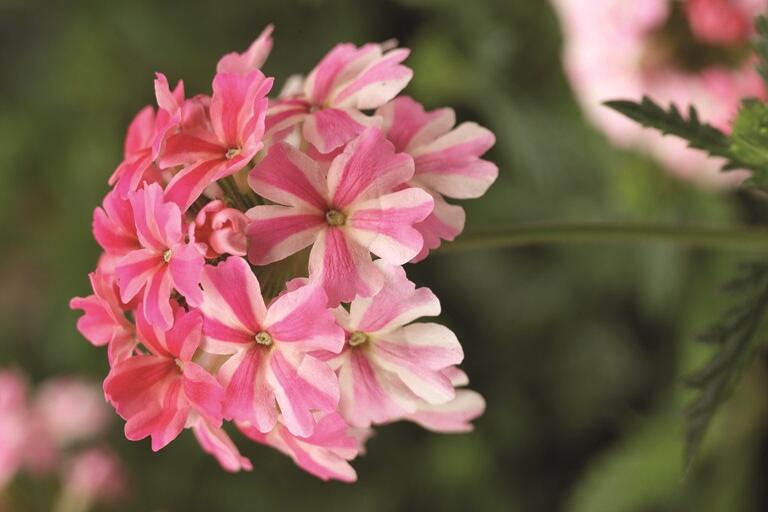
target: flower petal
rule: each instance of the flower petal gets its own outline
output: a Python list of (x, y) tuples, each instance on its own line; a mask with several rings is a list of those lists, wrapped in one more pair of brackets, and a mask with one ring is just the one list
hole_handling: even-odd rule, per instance
[(380, 289), (383, 283), (383, 278), (379, 269), (373, 264), (368, 250), (346, 236), (343, 229), (336, 228), (324, 229), (311, 249), (309, 261), (309, 269), (310, 279), (315, 280), (322, 285), (328, 297), (328, 305), (333, 308), (341, 302), (349, 302), (357, 296), (367, 297), (372, 295)]
[(324, 216), (317, 211), (276, 205), (255, 206), (246, 213), (251, 221), (247, 229), (248, 247), (248, 260), (255, 265), (264, 265), (281, 260), (305, 248), (315, 242), (325, 225)]
[(350, 236), (373, 253), (390, 263), (398, 265), (406, 263), (421, 251), (423, 244), (422, 234), (412, 226), (425, 219), (433, 210), (433, 200), (431, 195), (418, 188), (408, 188), (355, 205), (348, 220)]
[(393, 145), (385, 139), (383, 133), (375, 128), (369, 128), (347, 146), (343, 152), (333, 160), (328, 173), (329, 192), (332, 204), (338, 209), (344, 209), (353, 203), (375, 198), (393, 191), (412, 177), (414, 170), (412, 158), (404, 153), (395, 153)]

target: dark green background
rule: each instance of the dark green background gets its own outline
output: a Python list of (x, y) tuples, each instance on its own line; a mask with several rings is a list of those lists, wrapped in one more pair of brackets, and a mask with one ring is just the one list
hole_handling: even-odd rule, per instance
[[(559, 66), (561, 39), (556, 18), (544, 0), (252, 1), (164, 2), (149, 0), (118, 2), (0, 0), (0, 365), (21, 365), (36, 379), (72, 372), (100, 379), (107, 371), (104, 350), (94, 349), (75, 332), (76, 314), (67, 309), (69, 297), (88, 293), (87, 274), (95, 264), (98, 249), (90, 234), (91, 213), (107, 190), (106, 180), (120, 159), (124, 130), (136, 110), (153, 101), (152, 81), (155, 70), (185, 80), (188, 93), (208, 92), (216, 60), (225, 52), (244, 49), (269, 21), (276, 23), (276, 46), (264, 70), (281, 84), (290, 73), (307, 72), (336, 41), (379, 41), (395, 37), (414, 51), (408, 62), (416, 74), (406, 92), (430, 107), (453, 105), (461, 120), (475, 120), (495, 131), (499, 141), (488, 157), (498, 163), (501, 177), (486, 197), (468, 204), (468, 227), (534, 221), (643, 221), (709, 223), (762, 220), (763, 215), (748, 197), (699, 191), (673, 180), (646, 158), (612, 149), (582, 118)], [(729, 302), (717, 289), (744, 255), (639, 243), (445, 253), (408, 270), (419, 285), (432, 287), (444, 304), (442, 319), (463, 341), (471, 383), (488, 400), (488, 409), (470, 435), (446, 436), (427, 433), (408, 423), (381, 428), (368, 445), (368, 453), (357, 460), (358, 484), (323, 483), (297, 469), (287, 457), (236, 438), (255, 466), (253, 472), (229, 476), (197, 448), (189, 432), (161, 452), (153, 455), (148, 442), (132, 443), (123, 438), (116, 420), (109, 440), (125, 459), (132, 477), (132, 499), (118, 510), (155, 511), (270, 510), (472, 510), (600, 512), (707, 511), (755, 511), (768, 509), (768, 441), (765, 360), (755, 365), (711, 433), (702, 459), (687, 482), (681, 483), (681, 411), (687, 398), (682, 375), (706, 357), (708, 349), (695, 343), (695, 335), (715, 319)], [(42, 510), (50, 489), (23, 481), (13, 491), (30, 510)]]

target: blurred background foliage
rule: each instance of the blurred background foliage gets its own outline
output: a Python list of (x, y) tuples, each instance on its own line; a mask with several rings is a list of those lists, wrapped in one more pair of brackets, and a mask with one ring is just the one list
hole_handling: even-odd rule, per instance
[[(105, 353), (88, 345), (74, 329), (76, 314), (67, 309), (69, 297), (88, 293), (87, 273), (95, 264), (98, 249), (90, 234), (91, 213), (107, 189), (106, 180), (121, 157), (123, 132), (136, 110), (153, 101), (152, 74), (161, 70), (173, 81), (184, 78), (188, 93), (208, 91), (216, 60), (225, 52), (244, 49), (268, 22), (276, 23), (276, 46), (264, 70), (282, 83), (289, 74), (308, 71), (336, 41), (380, 41), (394, 37), (414, 51), (408, 62), (416, 75), (406, 91), (430, 108), (453, 105), (460, 120), (475, 120), (495, 131), (499, 140), (489, 156), (501, 167), (500, 179), (485, 198), (468, 204), (468, 228), (531, 221), (616, 220), (714, 224), (765, 221), (765, 212), (745, 194), (705, 192), (675, 181), (645, 157), (613, 149), (583, 119), (560, 69), (560, 28), (548, 4), (542, 0), (256, 1), (174, 1), (0, 0), (0, 226), (4, 256), (0, 264), (0, 366), (21, 366), (36, 379), (72, 372), (100, 380), (107, 372)], [(710, 348), (695, 343), (696, 334), (709, 325), (729, 303), (717, 287), (732, 274), (743, 255), (641, 243), (445, 253), (410, 269), (416, 283), (433, 288), (443, 302), (443, 319), (463, 340), (471, 384), (487, 398), (488, 408), (471, 435), (437, 436), (406, 423), (382, 428), (369, 443), (367, 455), (357, 460), (358, 484), (323, 483), (297, 469), (289, 459), (265, 447), (239, 443), (256, 467), (252, 473), (227, 475), (185, 435), (156, 455), (147, 442), (127, 442), (116, 420), (111, 438), (132, 474), (132, 498), (116, 510), (157, 511), (247, 510), (278, 507), (282, 510), (473, 510), (597, 512), (756, 511), (768, 509), (768, 424), (766, 420), (766, 359), (760, 357), (711, 431), (704, 454), (689, 478), (682, 482), (682, 410), (687, 399), (681, 376), (705, 358)], [(23, 482), (14, 492), (32, 510), (41, 510), (44, 492)]]

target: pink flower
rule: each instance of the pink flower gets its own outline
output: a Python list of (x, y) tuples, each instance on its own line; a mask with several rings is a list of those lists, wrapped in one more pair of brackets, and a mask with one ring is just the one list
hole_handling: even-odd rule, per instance
[[(115, 189), (119, 195), (125, 197), (128, 192), (135, 190), (145, 183), (150, 183), (160, 181), (160, 171), (154, 164), (154, 160), (157, 156), (155, 149), (159, 143), (157, 138), (162, 138), (173, 122), (173, 117), (175, 112), (160, 108), (156, 114), (151, 106), (147, 106), (139, 112), (129, 126), (124, 149), (124, 160), (115, 171), (109, 180), (109, 185), (115, 185)], [(183, 101), (184, 95), (183, 82), (179, 82), (175, 90), (171, 94), (165, 76), (158, 74), (159, 85), (156, 81), (156, 86), (167, 92), (167, 96), (179, 103)]]
[(146, 351), (119, 363), (113, 367), (104, 383), (104, 392), (119, 414), (126, 420), (125, 435), (129, 440), (139, 440), (151, 435), (153, 451), (158, 451), (178, 436), (191, 417), (201, 416), (216, 426), (220, 426), (222, 420), (221, 407), (223, 391), (212, 375), (192, 360), (201, 343), (202, 317), (198, 311), (185, 312), (180, 306), (173, 306), (174, 321), (172, 328), (166, 331), (157, 328), (138, 310), (136, 315), (137, 333), (139, 340)]
[(219, 61), (216, 69), (217, 73), (232, 73), (247, 74), (252, 71), (259, 70), (267, 59), (271, 51), (273, 45), (272, 34), (274, 27), (270, 23), (262, 32), (246, 51), (242, 53), (232, 52), (222, 57)]
[(429, 194), (417, 188), (400, 188), (413, 177), (413, 160), (406, 154), (396, 153), (379, 129), (368, 129), (352, 142), (332, 162), (326, 174), (319, 164), (286, 144), (273, 146), (265, 159), (249, 174), (249, 184), (260, 195), (277, 204), (253, 207), (248, 213), (251, 223), (248, 230), (250, 261), (258, 266), (277, 261), (312, 245), (308, 271), (311, 279), (322, 284), (332, 306), (357, 296), (372, 296), (381, 286), (383, 275), (372, 263), (370, 252), (393, 264), (404, 264), (422, 251), (423, 237), (413, 226), (427, 217), (432, 211), (433, 201)]
[(302, 94), (277, 102), (271, 110), (268, 128), (270, 132), (278, 132), (303, 121), (302, 131), (303, 137), (322, 153), (327, 153), (345, 144), (357, 136), (370, 126), (378, 126), (379, 120), (366, 117), (360, 110), (375, 109), (393, 98), (405, 87), (412, 77), (412, 71), (400, 63), (411, 53), (406, 49), (394, 49), (386, 52), (383, 45), (370, 43), (359, 47), (349, 44), (339, 44), (330, 51), (309, 74), (304, 82)]
[(143, 313), (152, 324), (162, 329), (170, 329), (173, 319), (170, 298), (173, 288), (184, 296), (188, 304), (194, 307), (201, 302), (202, 296), (199, 285), (204, 259), (192, 241), (185, 241), (181, 212), (176, 204), (166, 201), (160, 185), (152, 184), (129, 195), (134, 217), (136, 230), (141, 247), (128, 253), (120, 260), (115, 270), (121, 299), (125, 304), (143, 291), (142, 302)]
[[(765, 87), (750, 58), (736, 63), (710, 64), (694, 70), (685, 68), (681, 63), (684, 58), (675, 54), (663, 38), (665, 32), (678, 25), (666, 24), (675, 3), (670, 0), (645, 0), (641, 2), (627, 2), (623, 0), (552, 0), (562, 22), (565, 41), (564, 66), (577, 98), (588, 117), (617, 145), (646, 151), (679, 177), (709, 186), (733, 186), (744, 180), (749, 174), (741, 171), (720, 173), (721, 163), (686, 147), (686, 143), (643, 128), (602, 105), (603, 101), (619, 98), (639, 98), (647, 94), (663, 104), (673, 103), (684, 110), (690, 105), (697, 105), (701, 119), (729, 132), (731, 121), (744, 97), (765, 97)], [(693, 2), (686, 4), (686, 13), (697, 37), (714, 42), (731, 50), (733, 34), (731, 15), (718, 19), (717, 30), (695, 18), (709, 17), (715, 3), (721, 8), (728, 3), (731, 14), (735, 8), (749, 20), (766, 8), (763, 0), (718, 0), (699, 7)], [(683, 31), (671, 35), (677, 38), (685, 35)], [(696, 39), (687, 42), (695, 45)]]
[(272, 87), (273, 79), (267, 78), (257, 69), (246, 74), (232, 73), (217, 73), (213, 81), (213, 95), (208, 106), (207, 100), (199, 98), (185, 102), (182, 123), (178, 133), (169, 136), (159, 160), (161, 168), (184, 166), (170, 181), (166, 190), (168, 200), (177, 203), (183, 212), (196, 200), (207, 186), (244, 168), (262, 147), (262, 137), (264, 133), (264, 120), (268, 104), (266, 95)]
[(423, 188), (433, 196), (435, 204), (432, 214), (423, 221), (413, 226), (424, 236), (424, 246), (414, 261), (424, 259), (430, 250), (439, 247), (441, 239), (452, 240), (464, 229), (465, 212), (461, 207), (447, 203), (443, 198), (466, 199), (481, 197), (497, 178), (498, 170), (496, 165), (479, 157), (496, 142), (493, 133), (475, 123), (465, 122), (455, 128), (455, 115), (453, 109), (445, 108), (428, 112), (412, 98), (403, 96), (377, 109), (376, 114), (383, 118), (382, 129), (398, 151), (408, 153), (414, 158), (415, 174), (408, 184)]
[(221, 427), (213, 425), (203, 417), (198, 417), (194, 423), (192, 429), (202, 449), (214, 457), (219, 463), (224, 470), (233, 473), (241, 471), (251, 471), (253, 467), (249, 459), (240, 455), (239, 451), (230, 438)]
[[(485, 407), (485, 401), (479, 393), (466, 389), (458, 389), (454, 398), (448, 402), (440, 404), (431, 404), (425, 401), (418, 403), (416, 411), (406, 415), (405, 419), (412, 421), (429, 430), (444, 433), (456, 433), (469, 432), (473, 430), (472, 421), (484, 413)], [(468, 378), (464, 372), (454, 366), (443, 371), (444, 375), (449, 378), (454, 387), (464, 386), (468, 384)]]
[(63, 495), (67, 503), (79, 503), (81, 508), (71, 507), (66, 510), (87, 510), (92, 503), (110, 503), (125, 495), (128, 486), (127, 477), (120, 459), (110, 450), (100, 447), (88, 449), (76, 455), (62, 474), (64, 488)]
[(244, 213), (234, 208), (228, 208), (224, 202), (219, 200), (214, 200), (205, 205), (198, 213), (194, 223), (190, 225), (191, 235), (196, 243), (204, 245), (205, 249), (202, 254), (208, 259), (214, 259), (224, 254), (246, 256), (246, 231), (248, 220)]
[(60, 447), (68, 444), (93, 438), (105, 429), (109, 421), (108, 411), (103, 395), (99, 388), (72, 377), (61, 377), (47, 381), (39, 388), (34, 404), (34, 413), (40, 420), (51, 437)]
[(111, 256), (123, 256), (141, 247), (136, 231), (133, 210), (129, 200), (114, 190), (106, 195), (102, 207), (94, 210), (92, 227), (94, 237), (105, 252)]
[(279, 421), (271, 431), (265, 434), (253, 426), (243, 423), (238, 423), (238, 428), (252, 440), (271, 446), (291, 457), (299, 467), (325, 481), (332, 479), (353, 483), (357, 478), (356, 471), (347, 463), (358, 455), (360, 450), (359, 443), (351, 433), (349, 427), (337, 413), (328, 413), (318, 418), (313, 434), (307, 437), (297, 437)]
[(90, 342), (95, 346), (109, 345), (109, 362), (129, 356), (133, 348), (133, 325), (125, 316), (123, 306), (120, 301), (114, 275), (106, 272), (102, 267), (98, 267), (96, 271), (88, 275), (94, 293), (86, 297), (75, 297), (70, 302), (70, 309), (83, 309), (84, 315), (78, 319), (77, 326), (79, 332)]
[(268, 432), (274, 427), (279, 409), (282, 413), (285, 426), (296, 435), (306, 437), (312, 434), (315, 421), (313, 415), (315, 411), (330, 412), (335, 410), (338, 403), (338, 385), (335, 375), (328, 366), (307, 353), (318, 350), (338, 352), (343, 344), (343, 336), (326, 307), (326, 297), (321, 287), (310, 284), (281, 295), (267, 308), (263, 301), (258, 281), (243, 258), (231, 257), (215, 267), (206, 265), (203, 277), (204, 300), (200, 308), (204, 316), (205, 351), (232, 355), (219, 370), (218, 376), (225, 388), (224, 415), (227, 419), (249, 422), (262, 432)]
[(454, 398), (454, 387), (445, 370), (463, 359), (462, 349), (454, 334), (445, 327), (434, 323), (409, 323), (422, 316), (434, 316), (440, 313), (439, 302), (432, 292), (425, 288), (418, 289), (407, 279), (403, 269), (378, 260), (375, 264), (386, 277), (384, 285), (376, 295), (367, 299), (358, 298), (351, 303), (349, 312), (343, 308), (336, 309), (337, 320), (346, 332), (346, 343), (340, 355), (329, 359), (329, 364), (338, 372), (341, 391), (340, 413), (353, 427), (367, 427), (372, 423), (385, 423), (416, 412), (420, 402), (443, 404)]
[(27, 392), (25, 378), (19, 373), (12, 370), (1, 370), (0, 375), (0, 441), (0, 492), (11, 481), (23, 462), (26, 437), (27, 415), (26, 396)]
[(744, 1), (732, 0), (686, 0), (684, 4), (686, 17), (695, 36), (703, 42), (716, 45), (724, 45), (728, 46), (741, 44), (748, 40), (752, 31), (752, 19), (749, 12), (745, 10)]

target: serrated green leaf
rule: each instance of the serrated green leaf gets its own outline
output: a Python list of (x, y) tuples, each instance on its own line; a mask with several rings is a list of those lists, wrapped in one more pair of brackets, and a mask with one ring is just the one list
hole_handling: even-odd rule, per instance
[(704, 337), (706, 341), (719, 343), (719, 348), (706, 364), (687, 378), (688, 385), (700, 391), (686, 411), (686, 436), (685, 467), (687, 472), (694, 462), (712, 419), (721, 406), (731, 395), (740, 380), (745, 368), (752, 362), (763, 340), (762, 335), (768, 315), (768, 264), (759, 263), (746, 266), (733, 282), (728, 285), (728, 291), (741, 295), (735, 307), (730, 308), (721, 321), (711, 329)]
[(728, 136), (720, 130), (709, 124), (700, 121), (697, 111), (692, 105), (689, 109), (687, 119), (680, 111), (676, 105), (672, 104), (666, 110), (649, 97), (644, 96), (640, 102), (629, 100), (615, 100), (606, 102), (605, 105), (646, 127), (657, 129), (666, 135), (672, 135), (682, 138), (688, 142), (689, 147), (707, 152), (711, 156), (722, 158), (726, 160), (723, 170), (729, 170), (737, 168), (746, 168), (745, 164), (732, 153)]

